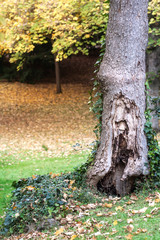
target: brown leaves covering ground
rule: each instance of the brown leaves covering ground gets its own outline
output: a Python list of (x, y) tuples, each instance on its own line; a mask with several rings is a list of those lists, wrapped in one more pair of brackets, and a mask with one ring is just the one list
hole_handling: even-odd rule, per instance
[(56, 94), (56, 89), (54, 73), (51, 70), (51, 75), (40, 83), (32, 85), (30, 84), (0, 82), (0, 141), (1, 149), (11, 148), (15, 150), (20, 149), (42, 150), (42, 145), (45, 145), (49, 150), (55, 154), (68, 153), (73, 149), (72, 145), (79, 142), (84, 150), (95, 138), (93, 131), (95, 125), (95, 121), (93, 115), (89, 110), (88, 102), (89, 92), (92, 88), (91, 79), (93, 77), (94, 65), (96, 58), (95, 54), (90, 56), (73, 56), (60, 64), (60, 70), (63, 94)]
[(89, 111), (88, 101), (89, 95), (89, 91), (92, 87), (87, 84), (80, 83), (74, 84), (63, 84), (62, 86), (63, 94), (56, 94), (56, 88), (55, 84), (49, 83), (44, 83), (32, 85), (24, 84), (16, 82), (12, 83), (2, 82), (0, 86), (0, 144), (2, 149), (10, 148), (42, 150), (42, 145), (46, 146), (55, 153), (68, 152), (72, 149), (72, 145), (78, 142), (85, 148), (90, 143), (94, 140), (95, 137), (93, 131), (95, 124), (93, 115)]
[(5, 238), (5, 240), (20, 240), (35, 239), (39, 240), (43, 239), (58, 240), (62, 239), (69, 240), (78, 239), (87, 240), (99, 240), (128, 239), (159, 239), (160, 233), (159, 235), (160, 227), (159, 229), (160, 207), (160, 194), (158, 191), (153, 194), (142, 196), (133, 194), (127, 198), (111, 197), (113, 196), (105, 197), (101, 197), (101, 202), (91, 203), (83, 205), (79, 204), (79, 202), (70, 199), (66, 208), (65, 216), (59, 216), (55, 218), (59, 223), (59, 225), (51, 229), (51, 231), (45, 232), (39, 232), (37, 231), (26, 234), (22, 234), (15, 236), (13, 235), (9, 238)]

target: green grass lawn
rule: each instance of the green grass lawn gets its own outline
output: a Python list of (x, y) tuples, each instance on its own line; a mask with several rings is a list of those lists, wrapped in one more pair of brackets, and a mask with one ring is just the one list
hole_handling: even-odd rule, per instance
[(56, 173), (60, 173), (65, 171), (68, 172), (72, 170), (77, 166), (86, 161), (89, 152), (83, 152), (72, 154), (67, 156), (63, 155), (59, 157), (53, 156), (47, 156), (50, 154), (43, 152), (24, 151), (20, 152), (13, 153), (10, 151), (0, 151), (0, 217), (4, 214), (5, 209), (10, 200), (12, 190), (15, 189), (11, 186), (12, 182), (21, 178), (25, 178), (29, 177), (33, 175), (41, 175), (46, 174), (51, 172)]
[(72, 232), (72, 236), (76, 236), (75, 240), (86, 239), (105, 240), (122, 239), (145, 240), (160, 240), (160, 195), (159, 191), (149, 193), (146, 191), (133, 195), (132, 195), (119, 199), (115, 197), (111, 198), (106, 197), (102, 199), (101, 203), (89, 205), (84, 205), (80, 212), (81, 213), (74, 216), (70, 216), (69, 222), (64, 225), (56, 229), (64, 228), (64, 231), (55, 238), (53, 238), (59, 240), (65, 238), (65, 233)]
[[(57, 240), (63, 239), (70, 234), (70, 239), (74, 239), (79, 240), (83, 239), (102, 240), (124, 239), (143, 240), (160, 240), (160, 190), (147, 191), (146, 189), (134, 195), (127, 196), (123, 198), (111, 197), (104, 195), (100, 195), (98, 202), (85, 204), (72, 201), (68, 206), (65, 219), (63, 216), (59, 216), (60, 225), (56, 228), (51, 229), (51, 231), (47, 232), (44, 239), (52, 239), (52, 235)], [(0, 151), (0, 158), (0, 215), (4, 215), (7, 206), (10, 200), (13, 188), (11, 186), (12, 182), (21, 178), (26, 178), (33, 175), (43, 175), (51, 172), (54, 173), (68, 172), (74, 170), (72, 169), (86, 161), (89, 152), (76, 152), (73, 154), (67, 156), (63, 155), (58, 157), (56, 156), (50, 156), (47, 151), (45, 152), (21, 151), (23, 152)], [(27, 239), (27, 235), (24, 234), (23, 239)], [(37, 236), (37, 240), (42, 239)], [(3, 222), (1, 217), (0, 222)]]

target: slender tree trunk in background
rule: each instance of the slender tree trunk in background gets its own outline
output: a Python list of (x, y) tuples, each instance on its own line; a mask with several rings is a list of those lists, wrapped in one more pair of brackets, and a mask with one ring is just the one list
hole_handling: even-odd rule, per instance
[[(155, 74), (155, 76), (150, 85), (149, 95), (153, 98), (157, 98), (160, 97), (160, 72), (158, 75), (158, 73), (160, 70), (160, 47), (156, 46), (158, 47), (156, 47), (148, 52), (147, 55), (147, 72), (150, 73), (152, 73), (151, 72)], [(157, 132), (160, 131), (160, 122), (158, 118), (158, 116), (156, 116), (155, 112), (152, 112), (152, 117), (151, 122), (152, 120), (152, 125), (153, 129), (157, 131)], [(154, 107), (152, 103), (150, 101), (150, 106), (153, 110), (154, 108)]]
[(130, 192), (132, 188), (134, 180), (137, 176), (148, 174), (147, 159), (147, 144), (144, 129), (145, 118), (144, 114), (145, 108), (145, 53), (147, 45), (148, 35), (148, 27), (147, 10), (148, 4), (147, 0), (110, 0), (110, 6), (109, 21), (107, 29), (106, 40), (106, 51), (98, 75), (101, 83), (103, 94), (103, 104), (102, 125), (101, 142), (97, 152), (96, 158), (93, 166), (88, 171), (88, 184), (108, 193), (115, 193), (122, 196)]
[(56, 82), (56, 88), (57, 94), (62, 93), (61, 85), (60, 76), (59, 62), (56, 61), (56, 54), (54, 54), (55, 64), (55, 68)]

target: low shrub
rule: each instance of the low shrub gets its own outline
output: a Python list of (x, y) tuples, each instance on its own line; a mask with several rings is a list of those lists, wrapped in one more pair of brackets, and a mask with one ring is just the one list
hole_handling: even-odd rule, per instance
[(50, 224), (44, 224), (47, 220), (47, 223), (52, 222), (56, 223), (56, 218), (60, 213), (64, 216), (67, 205), (71, 199), (85, 203), (94, 202), (97, 200), (94, 194), (86, 188), (81, 188), (77, 187), (75, 179), (75, 172), (71, 173), (61, 174), (62, 175), (51, 173), (47, 175), (35, 175), (31, 177), (25, 179), (21, 179), (17, 182), (13, 182), (13, 186), (16, 188), (13, 192), (12, 200), (6, 214), (1, 231), (1, 235), (9, 235), (13, 233), (19, 233), (31, 231), (30, 230), (31, 227), (39, 230), (48, 228)]

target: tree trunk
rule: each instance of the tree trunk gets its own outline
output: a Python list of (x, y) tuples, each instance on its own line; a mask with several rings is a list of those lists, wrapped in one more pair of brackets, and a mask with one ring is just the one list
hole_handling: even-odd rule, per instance
[(145, 108), (145, 53), (147, 45), (148, 33), (148, 27), (147, 10), (148, 4), (147, 0), (110, 0), (110, 6), (109, 21), (107, 29), (106, 40), (106, 50), (99, 72), (98, 76), (101, 83), (103, 94), (103, 104), (102, 125), (101, 142), (97, 152), (94, 164), (88, 171), (88, 181), (89, 185), (111, 194), (117, 194), (121, 196), (128, 194), (131, 191), (135, 177), (146, 174), (148, 174), (147, 159), (147, 147), (146, 138), (144, 134), (144, 128), (145, 118), (144, 114)]
[(55, 64), (55, 68), (56, 82), (56, 88), (57, 94), (62, 93), (61, 85), (60, 76), (59, 62), (56, 61), (56, 54), (54, 54)]

